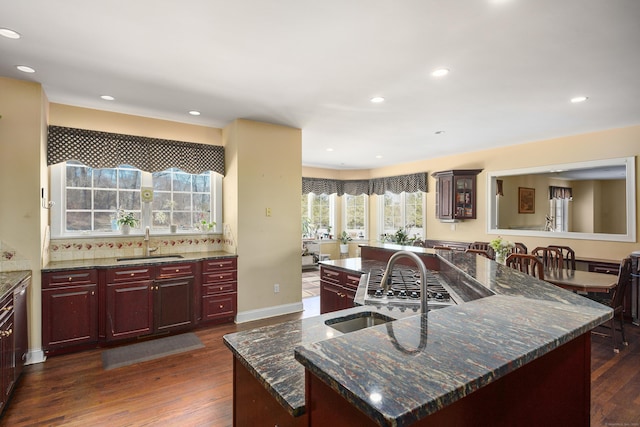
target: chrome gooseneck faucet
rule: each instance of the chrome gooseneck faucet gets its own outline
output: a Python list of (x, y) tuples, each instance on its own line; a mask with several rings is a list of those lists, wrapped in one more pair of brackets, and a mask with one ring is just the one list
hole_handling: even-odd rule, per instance
[(427, 278), (426, 267), (424, 263), (415, 253), (407, 251), (398, 251), (391, 256), (381, 280), (381, 284), (383, 288), (383, 292), (387, 292), (390, 286), (392, 270), (397, 260), (403, 258), (408, 258), (413, 260), (418, 267), (421, 287), (421, 311), (424, 315), (428, 313), (427, 293)]
[(151, 253), (156, 251), (159, 248), (150, 248), (150, 228), (148, 225), (145, 229), (144, 245), (145, 249), (145, 256), (149, 257)]

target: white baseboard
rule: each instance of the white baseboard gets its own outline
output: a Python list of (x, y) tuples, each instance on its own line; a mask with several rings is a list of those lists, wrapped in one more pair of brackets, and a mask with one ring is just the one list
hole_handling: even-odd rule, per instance
[(29, 365), (33, 364), (42, 363), (46, 361), (46, 357), (42, 349), (37, 349), (39, 350), (32, 350), (28, 351), (26, 356), (25, 365)]
[(236, 323), (242, 323), (257, 320), (304, 311), (303, 302), (298, 302), (296, 303), (288, 304), (240, 312), (236, 316)]

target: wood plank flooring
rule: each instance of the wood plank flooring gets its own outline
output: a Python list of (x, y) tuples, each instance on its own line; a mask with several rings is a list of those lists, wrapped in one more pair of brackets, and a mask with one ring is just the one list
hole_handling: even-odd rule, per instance
[[(8, 410), (0, 420), (0, 425), (9, 426), (232, 426), (232, 356), (221, 341), (224, 334), (299, 317), (302, 315), (290, 315), (277, 318), (238, 325), (223, 325), (195, 331), (206, 348), (109, 371), (102, 370), (100, 350), (94, 350), (51, 358), (42, 364), (28, 366), (14, 394)], [(592, 397), (591, 412), (592, 426), (629, 425), (640, 425), (640, 328), (627, 324), (629, 346), (617, 354), (613, 353), (609, 340), (594, 335), (592, 345)], [(315, 314), (311, 308), (306, 314)]]

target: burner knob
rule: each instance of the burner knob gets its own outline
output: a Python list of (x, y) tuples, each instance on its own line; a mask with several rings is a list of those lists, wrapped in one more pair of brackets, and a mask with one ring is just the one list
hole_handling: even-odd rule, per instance
[(383, 296), (383, 292), (382, 289), (377, 289), (374, 294), (374, 296), (378, 297), (382, 297)]
[(418, 292), (414, 291), (412, 291), (410, 295), (411, 298), (419, 298), (419, 296)]
[(435, 299), (442, 300), (445, 298), (443, 294), (438, 292), (437, 294), (436, 292)]
[(393, 291), (391, 290), (390, 289), (387, 293), (387, 297), (393, 297), (395, 296)]
[(398, 296), (402, 298), (406, 298), (407, 297), (407, 293), (406, 290), (401, 290), (398, 295)]

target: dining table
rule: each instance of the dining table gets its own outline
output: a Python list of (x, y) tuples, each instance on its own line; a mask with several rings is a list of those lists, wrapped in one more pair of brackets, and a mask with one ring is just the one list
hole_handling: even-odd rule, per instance
[(617, 286), (617, 275), (562, 268), (549, 268), (544, 270), (544, 280), (555, 285), (568, 290), (576, 291), (609, 293)]

